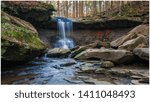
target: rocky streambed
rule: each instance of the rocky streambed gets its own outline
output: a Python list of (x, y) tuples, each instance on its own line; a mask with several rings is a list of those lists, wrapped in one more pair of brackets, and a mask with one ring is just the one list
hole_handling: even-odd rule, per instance
[[(147, 9), (142, 12), (140, 16), (142, 19), (139, 21), (122, 20), (116, 19), (101, 19), (97, 21), (91, 22), (84, 20), (84, 22), (74, 22), (74, 24), (76, 31), (71, 34), (71, 38), (76, 41), (77, 46), (69, 50), (67, 49), (56, 48), (52, 49), (53, 42), (55, 42), (56, 32), (52, 32), (50, 31), (57, 28), (56, 22), (52, 22), (51, 16), (53, 11), (55, 11), (53, 6), (51, 4), (47, 5), (43, 3), (39, 2), (2, 2), (2, 36), (1, 38), (2, 42), (1, 46), (2, 52), (1, 51), (2, 69), (1, 75), (2, 77), (2, 84), (94, 84), (98, 85), (109, 84), (132, 84), (136, 85), (141, 84), (149, 84), (149, 29), (148, 14)], [(129, 16), (134, 18), (138, 14), (131, 16)], [(46, 50), (49, 46), (50, 50), (46, 52)], [(82, 28), (82, 32), (78, 30)], [(45, 52), (46, 56), (42, 56)], [(9, 68), (4, 67), (9, 65)], [(36, 16), (40, 14), (41, 16)], [(133, 29), (131, 28), (136, 27)]]
[(23, 66), (20, 66), (16, 67), (6, 70), (6, 69), (2, 71), (2, 84), (60, 84), (95, 84), (99, 85), (120, 84), (148, 84), (149, 77), (147, 65), (146, 67), (140, 64), (126, 65), (121, 65), (116, 67), (110, 68), (101, 68), (102, 64), (98, 61), (77, 61), (71, 58), (50, 58), (43, 56), (45, 57), (38, 58), (35, 60)]
[(149, 53), (148, 42), (147, 37), (148, 39), (147, 33), (148, 35), (147, 25), (141, 25), (136, 27), (125, 35), (111, 42), (103, 42), (99, 40), (87, 45), (81, 46), (77, 46), (71, 49), (57, 48), (49, 49), (46, 54), (46, 55), (42, 57), (38, 57), (30, 63), (16, 67), (7, 69), (3, 67), (2, 74), (2, 84), (94, 84), (98, 85), (119, 84), (125, 84), (129, 85), (130, 84), (134, 85), (145, 84), (149, 84)]

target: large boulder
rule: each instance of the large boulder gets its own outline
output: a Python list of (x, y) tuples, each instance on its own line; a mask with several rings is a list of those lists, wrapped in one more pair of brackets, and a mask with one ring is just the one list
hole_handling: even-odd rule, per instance
[(53, 13), (54, 10), (55, 12), (54, 6), (52, 4), (48, 4), (43, 2), (37, 1), (22, 1), (24, 2), (20, 1), (3, 1), (2, 4), (2, 10), (6, 12), (7, 12), (7, 13), (20, 18), (29, 22), (35, 26), (43, 28), (47, 25), (48, 27), (47, 22), (48, 24), (51, 20), (51, 17)]
[(62, 57), (68, 57), (68, 55), (69, 55), (71, 51), (69, 49), (59, 48), (53, 48), (55, 49), (50, 49), (47, 54), (48, 57), (59, 57), (57, 58)]
[(120, 46), (119, 45), (119, 49), (123, 49), (130, 50), (131, 51), (137, 47), (142, 44), (146, 44), (145, 37), (142, 35), (140, 35), (140, 36), (134, 39), (129, 40), (124, 43)]
[(140, 58), (144, 60), (149, 61), (149, 48), (135, 48), (133, 51), (133, 53), (139, 57)]
[(4, 62), (5, 63), (8, 65), (10, 65), (6, 63), (9, 62), (14, 64), (18, 62), (21, 63), (22, 63), (30, 61), (36, 57), (42, 54), (46, 47), (42, 41), (38, 38), (38, 34), (35, 28), (29, 23), (16, 17), (8, 15), (8, 14), (4, 12), (0, 12), (2, 13), (1, 20), (1, 52), (2, 66)]
[(96, 59), (100, 60), (100, 59), (102, 60), (111, 61), (118, 64), (126, 62), (128, 62), (134, 58), (132, 52), (125, 50), (119, 50), (105, 49), (88, 49), (82, 52), (76, 56), (75, 55), (75, 59), (84, 60), (92, 59)]
[(117, 48), (124, 43), (129, 40), (137, 38), (140, 34), (141, 35), (147, 36), (149, 33), (149, 26), (147, 25), (140, 25), (136, 27), (128, 33), (128, 34), (121, 37), (111, 42), (111, 47), (116, 48)]

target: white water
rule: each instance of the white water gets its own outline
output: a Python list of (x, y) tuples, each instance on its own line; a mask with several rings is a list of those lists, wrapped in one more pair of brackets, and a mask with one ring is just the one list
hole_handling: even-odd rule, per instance
[(67, 49), (75, 47), (74, 46), (74, 42), (70, 37), (72, 30), (72, 22), (70, 21), (66, 21), (66, 22), (61, 19), (58, 19), (58, 24), (57, 22), (58, 26), (59, 37), (58, 41), (56, 41), (55, 47), (62, 48), (66, 48)]

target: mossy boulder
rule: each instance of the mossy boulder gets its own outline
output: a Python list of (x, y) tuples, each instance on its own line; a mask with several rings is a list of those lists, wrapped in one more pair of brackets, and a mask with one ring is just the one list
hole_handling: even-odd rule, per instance
[(2, 10), (6, 12), (7, 12), (7, 13), (20, 18), (29, 22), (35, 26), (40, 27), (44, 27), (44, 25), (51, 21), (51, 17), (53, 13), (53, 11), (55, 11), (54, 7), (52, 6), (54, 5), (43, 3), (45, 2), (35, 1), (3, 1), (2, 4)]
[(9, 63), (7, 62), (15, 64), (16, 63), (24, 63), (30, 61), (36, 57), (42, 54), (42, 53), (46, 48), (46, 47), (42, 41), (38, 38), (38, 34), (35, 28), (29, 23), (16, 17), (10, 15), (4, 12), (2, 12), (1, 21), (1, 52), (2, 66), (4, 62), (5, 64)]

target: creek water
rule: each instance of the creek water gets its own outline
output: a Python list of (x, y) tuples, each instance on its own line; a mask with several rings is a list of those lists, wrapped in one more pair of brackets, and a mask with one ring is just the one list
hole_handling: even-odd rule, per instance
[[(81, 63), (76, 61), (73, 59), (69, 58), (65, 58), (59, 59), (61, 58), (54, 58), (42, 57), (40, 58), (35, 60), (25, 65), (21, 66), (14, 67), (7, 70), (2, 71), (2, 84), (73, 84), (65, 80), (68, 78), (75, 77), (75, 71), (79, 68), (80, 64)], [(65, 66), (66, 63), (70, 63), (68, 62), (73, 63), (71, 62), (76, 63), (69, 66)], [(79, 83), (77, 84), (82, 84), (83, 82), (78, 80)]]
[[(122, 78), (120, 77), (114, 80), (114, 77), (109, 75), (86, 73), (78, 73), (82, 65), (89, 64), (91, 64), (91, 62), (80, 62), (70, 58), (49, 58), (45, 56), (43, 56), (43, 57), (35, 59), (35, 60), (27, 64), (18, 66), (16, 68), (15, 66), (8, 69), (2, 70), (1, 74), (2, 78), (1, 83), (4, 84), (27, 84), (31, 84), (35, 85), (44, 84), (52, 85), (53, 84), (58, 85), (77, 84), (104, 84), (117, 84), (113, 82), (115, 81), (118, 84), (127, 84), (131, 83), (129, 79), (127, 78)], [(99, 67), (99, 62), (95, 61), (92, 63), (93, 68)]]

